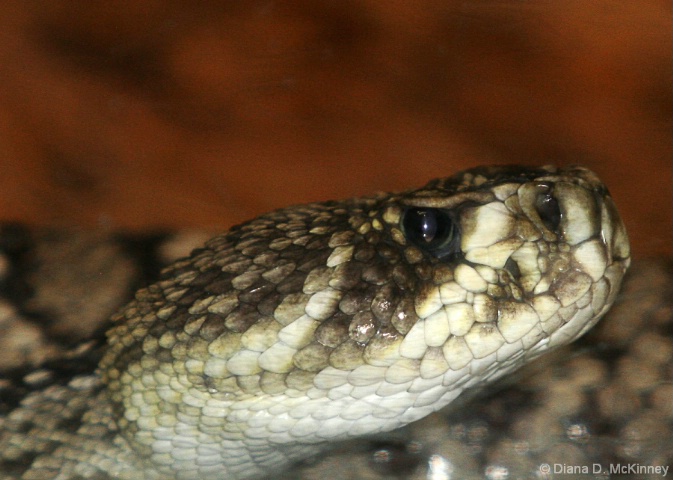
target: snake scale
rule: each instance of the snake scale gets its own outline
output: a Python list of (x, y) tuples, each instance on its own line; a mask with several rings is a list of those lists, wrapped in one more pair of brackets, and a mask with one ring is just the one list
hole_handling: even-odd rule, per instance
[(631, 259), (626, 232), (608, 191), (592, 172), (580, 167), (478, 167), (406, 192), (291, 207), (263, 215), (217, 236), (162, 271), (157, 281), (137, 291), (134, 300), (112, 317), (112, 324), (103, 340), (91, 329), (75, 340), (44, 346), (57, 360), (45, 361), (36, 351), (9, 369), (1, 386), (0, 479), (164, 479), (264, 478), (341, 440), (385, 433), (416, 421), (451, 403), (464, 391), (478, 389), (510, 373), (544, 353), (566, 345), (586, 333), (611, 307)]

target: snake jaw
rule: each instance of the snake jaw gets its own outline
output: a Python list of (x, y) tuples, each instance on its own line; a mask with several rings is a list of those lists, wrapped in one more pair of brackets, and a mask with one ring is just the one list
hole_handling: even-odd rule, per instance
[(513, 370), (547, 350), (572, 341), (597, 322), (613, 302), (629, 260), (628, 238), (607, 191), (591, 172), (580, 167), (554, 168), (489, 167), (474, 169), (406, 193), (295, 207), (271, 213), (233, 229), (167, 270), (162, 281), (142, 291), (118, 317), (109, 335), (110, 348), (100, 364), (122, 435), (153, 470), (180, 478), (196, 474), (201, 478), (252, 478), (316, 451), (316, 444), (395, 429), (449, 404), (466, 388), (481, 386)]

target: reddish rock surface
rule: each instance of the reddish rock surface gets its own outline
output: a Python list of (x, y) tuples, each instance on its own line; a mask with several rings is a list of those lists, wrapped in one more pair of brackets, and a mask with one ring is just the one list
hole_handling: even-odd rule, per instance
[(637, 2), (568, 0), (563, 2), (424, 1), (418, 2), (341, 1), (252, 2), (31, 2), (7, 0), (0, 5), (0, 219), (41, 224), (97, 226), (138, 229), (191, 226), (225, 227), (270, 209), (293, 203), (405, 188), (479, 163), (584, 163), (604, 177), (624, 215), (638, 256), (672, 253), (671, 14), (670, 2), (647, 0)]

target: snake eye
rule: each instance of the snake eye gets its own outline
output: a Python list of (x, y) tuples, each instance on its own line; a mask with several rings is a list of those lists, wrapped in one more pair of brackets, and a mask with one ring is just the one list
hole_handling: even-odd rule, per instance
[(410, 208), (404, 214), (402, 220), (402, 228), (406, 238), (418, 247), (429, 252), (438, 258), (442, 258), (451, 254), (457, 253), (460, 245), (460, 238), (458, 227), (451, 217), (449, 213), (443, 210), (431, 208)]
[(536, 198), (535, 203), (535, 207), (537, 212), (545, 226), (550, 230), (554, 232), (558, 232), (562, 216), (559, 205), (558, 200), (553, 196), (551, 187), (547, 185), (542, 185), (543, 189)]

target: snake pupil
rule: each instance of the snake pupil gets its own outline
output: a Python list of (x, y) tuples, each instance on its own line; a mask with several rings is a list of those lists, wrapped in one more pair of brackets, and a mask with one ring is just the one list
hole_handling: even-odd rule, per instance
[(453, 253), (457, 253), (458, 241), (458, 230), (455, 223), (448, 212), (440, 209), (430, 208), (410, 208), (405, 213), (402, 220), (402, 227), (406, 237), (410, 242), (415, 244), (420, 248), (428, 251), (438, 258), (444, 257)]
[(423, 211), (417, 211), (418, 217), (420, 221), (419, 224), (419, 230), (420, 236), (426, 243), (430, 243), (434, 240), (438, 230), (437, 219), (434, 211), (430, 210)]
[(547, 185), (541, 185), (542, 191), (536, 198), (535, 207), (544, 225), (550, 230), (554, 232), (558, 232), (560, 225), (562, 215), (558, 201), (553, 195), (551, 187)]

